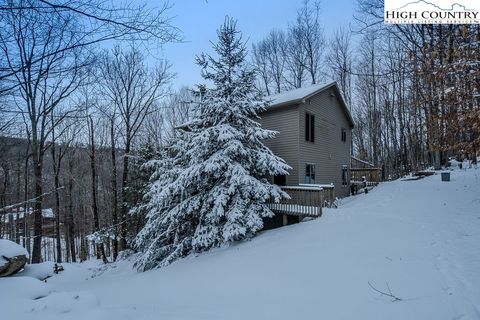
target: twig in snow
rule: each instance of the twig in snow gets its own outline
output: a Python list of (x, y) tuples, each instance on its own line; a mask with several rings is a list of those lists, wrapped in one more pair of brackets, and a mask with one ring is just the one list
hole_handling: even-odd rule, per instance
[(386, 282), (386, 287), (387, 285), (388, 292), (381, 291), (376, 288), (369, 282), (368, 281), (368, 285), (375, 291), (381, 294), (389, 297), (392, 298), (392, 302), (396, 302), (404, 300), (400, 298), (392, 294), (392, 293), (389, 286), (388, 282)]

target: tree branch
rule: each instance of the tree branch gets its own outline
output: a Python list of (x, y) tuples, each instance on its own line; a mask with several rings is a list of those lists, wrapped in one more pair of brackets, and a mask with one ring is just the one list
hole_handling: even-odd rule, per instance
[(380, 293), (380, 294), (391, 298), (393, 303), (394, 302), (402, 301), (403, 299), (396, 296), (392, 294), (389, 285), (387, 281), (386, 284), (388, 292), (386, 292), (379, 290), (375, 287), (369, 282), (368, 283), (368, 284), (375, 292)]

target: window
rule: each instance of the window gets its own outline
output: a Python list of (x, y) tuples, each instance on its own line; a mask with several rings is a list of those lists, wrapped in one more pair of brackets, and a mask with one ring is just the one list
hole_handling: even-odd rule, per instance
[(306, 164), (305, 179), (305, 183), (308, 184), (314, 184), (315, 182), (315, 164)]
[(346, 142), (347, 138), (346, 137), (346, 130), (347, 129), (343, 128), (341, 130), (341, 140), (342, 142)]
[(306, 113), (305, 116), (305, 141), (314, 142), (314, 133), (315, 119), (314, 115), (310, 114), (311, 113)]
[(275, 175), (274, 178), (274, 184), (278, 185), (279, 186), (285, 186), (286, 184), (286, 175)]
[(348, 185), (348, 172), (347, 165), (342, 165), (342, 186), (344, 187)]

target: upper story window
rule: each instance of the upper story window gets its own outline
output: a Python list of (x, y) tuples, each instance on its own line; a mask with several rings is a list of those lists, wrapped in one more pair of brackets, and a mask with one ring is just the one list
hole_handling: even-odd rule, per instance
[(314, 115), (309, 113), (305, 113), (305, 141), (314, 142), (315, 134), (314, 130), (315, 124), (315, 117)]
[(305, 184), (314, 184), (315, 182), (315, 164), (306, 164), (305, 179)]
[(346, 130), (347, 129), (343, 128), (341, 130), (341, 140), (342, 142), (346, 142), (347, 138), (346, 136), (347, 136)]

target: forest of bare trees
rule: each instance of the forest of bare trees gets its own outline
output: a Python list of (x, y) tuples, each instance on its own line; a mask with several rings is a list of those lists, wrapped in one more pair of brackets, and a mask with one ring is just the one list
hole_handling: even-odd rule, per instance
[[(151, 42), (156, 46), (181, 40), (180, 32), (170, 22), (168, 5), (151, 10), (146, 6), (112, 6), (98, 0), (68, 1), (17, 0), (0, 3), (0, 238), (8, 236), (27, 247), (34, 263), (47, 259), (59, 261), (81, 261), (93, 256), (112, 262), (143, 226), (142, 215), (130, 215), (129, 211), (139, 200), (150, 173), (141, 164), (157, 155), (166, 141), (175, 138), (175, 128), (188, 119), (192, 102), (198, 98), (193, 89), (185, 87), (175, 92), (169, 86), (176, 70), (167, 60), (158, 60), (155, 65), (147, 62), (146, 49)], [(476, 159), (480, 145), (480, 25), (383, 25), (383, 0), (359, 0), (354, 20), (350, 26), (341, 26), (336, 30), (324, 30), (320, 2), (305, 0), (285, 29), (274, 28), (262, 39), (252, 44), (248, 59), (257, 71), (256, 87), (266, 95), (334, 80), (338, 83), (355, 121), (352, 155), (383, 169), (384, 179), (392, 179), (429, 166), (440, 167), (451, 157)]]
[[(55, 238), (55, 261), (86, 259), (90, 254), (86, 236), (107, 226), (116, 228), (112, 240), (94, 245), (94, 255), (107, 261), (107, 254), (115, 259), (119, 248), (125, 249), (130, 224), (126, 221), (134, 179), (130, 175), (133, 150), (138, 147), (143, 124), (159, 112), (171, 75), (168, 62), (162, 60), (155, 68), (147, 67), (139, 46), (151, 41), (158, 45), (180, 39), (178, 30), (170, 24), (167, 5), (153, 11), (144, 6), (108, 6), (102, 1), (90, 0), (75, 2), (21, 0), (5, 2), (0, 7), (0, 75), (2, 156), (0, 161), (2, 188), (0, 192), (1, 234), (7, 233), (30, 250), (32, 263), (43, 261), (42, 254), (51, 243), (47, 240)], [(113, 41), (119, 42), (112, 50), (102, 49), (97, 45)], [(157, 119), (156, 127), (163, 127), (164, 119)], [(50, 227), (49, 219), (54, 221)]]

